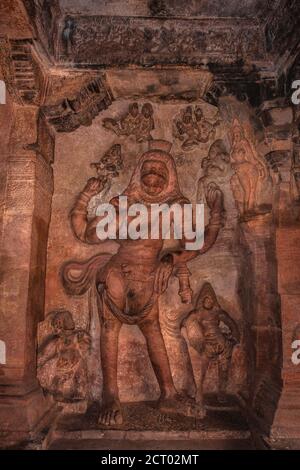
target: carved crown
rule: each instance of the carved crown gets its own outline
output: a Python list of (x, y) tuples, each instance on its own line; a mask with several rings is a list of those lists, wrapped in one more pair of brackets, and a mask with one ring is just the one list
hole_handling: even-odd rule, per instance
[(172, 143), (169, 142), (165, 140), (150, 140), (149, 143), (149, 150), (159, 150), (163, 151), (167, 153), (170, 153), (172, 147)]

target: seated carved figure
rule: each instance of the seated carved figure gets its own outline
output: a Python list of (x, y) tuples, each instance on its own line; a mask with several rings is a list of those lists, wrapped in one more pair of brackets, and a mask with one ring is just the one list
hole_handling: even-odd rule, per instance
[(203, 391), (204, 381), (209, 365), (213, 363), (217, 363), (219, 380), (218, 387), (218, 397), (220, 402), (224, 401), (225, 399), (232, 354), (234, 346), (239, 343), (240, 339), (239, 331), (235, 322), (219, 305), (214, 291), (210, 283), (205, 283), (201, 290), (194, 310), (190, 312), (183, 322), (182, 326), (186, 331), (188, 341), (191, 347), (197, 351), (201, 358), (201, 374), (198, 380), (195, 380), (197, 388), (196, 397), (196, 401), (204, 408)]
[(61, 401), (68, 401), (81, 400), (86, 398), (87, 388), (87, 378), (86, 357), (90, 348), (90, 336), (83, 330), (76, 330), (72, 315), (66, 310), (50, 312), (46, 321), (50, 321), (51, 333), (44, 337), (38, 348), (38, 364), (37, 375), (40, 383), (44, 390), (53, 395), (56, 400)]
[(196, 127), (198, 131), (198, 141), (204, 143), (208, 142), (210, 138), (214, 138), (216, 126), (218, 126), (220, 122), (221, 121), (216, 121), (213, 123), (210, 122), (204, 117), (203, 112), (200, 106), (196, 106), (194, 113), (195, 115), (195, 121)]
[[(176, 253), (163, 253), (163, 240), (161, 236), (157, 239), (117, 239), (119, 250), (115, 255), (99, 254), (86, 261), (67, 261), (61, 271), (63, 285), (68, 295), (82, 295), (94, 286), (101, 325), (101, 338), (100, 343), (103, 380), (103, 392), (99, 422), (106, 425), (121, 424), (123, 420), (117, 382), (118, 348), (118, 338), (122, 324), (138, 325), (145, 338), (149, 355), (160, 389), (161, 395), (158, 404), (161, 411), (179, 413), (189, 416), (197, 416), (198, 408), (194, 401), (178, 393), (173, 382), (167, 353), (159, 322), (159, 296), (167, 289), (170, 276), (175, 269), (186, 279), (185, 263), (210, 249), (214, 244), (223, 223), (223, 195), (217, 186), (208, 194), (208, 204), (210, 208), (210, 221), (206, 228), (203, 248), (197, 250), (185, 251), (185, 239), (177, 241), (182, 245)], [(129, 205), (142, 202), (150, 214), (152, 204), (184, 204), (189, 202), (182, 194), (178, 182), (175, 164), (170, 152), (171, 143), (151, 140), (150, 149), (141, 156), (128, 186), (122, 194), (127, 197)], [(89, 220), (87, 216), (89, 200), (102, 189), (102, 183), (99, 179), (91, 178), (77, 199), (71, 212), (71, 224), (75, 236), (84, 243), (93, 244), (104, 243), (97, 237), (96, 228), (102, 217), (97, 216)], [(183, 302), (189, 300), (191, 293), (186, 281), (181, 287), (180, 294)], [(115, 206), (118, 219), (119, 196), (109, 202)]]
[(150, 103), (146, 103), (142, 106), (141, 113), (137, 103), (133, 103), (129, 105), (128, 112), (124, 116), (119, 119), (105, 118), (103, 121), (103, 126), (107, 129), (112, 131), (119, 136), (125, 135), (126, 136), (131, 136), (131, 135), (136, 137), (137, 142), (147, 141), (152, 139), (151, 132), (154, 128), (153, 112), (153, 108)]
[(201, 143), (206, 143), (215, 136), (216, 127), (220, 124), (219, 120), (211, 122), (204, 117), (203, 112), (200, 106), (196, 106), (194, 110), (191, 105), (184, 109), (180, 118), (175, 119), (174, 126), (174, 134), (178, 139), (182, 141), (182, 148), (187, 151), (192, 150)]
[(147, 141), (152, 139), (151, 132), (153, 129), (154, 131), (153, 109), (152, 105), (149, 103), (145, 103), (142, 107), (141, 114), (141, 118), (140, 123), (136, 131), (136, 138), (138, 142)]

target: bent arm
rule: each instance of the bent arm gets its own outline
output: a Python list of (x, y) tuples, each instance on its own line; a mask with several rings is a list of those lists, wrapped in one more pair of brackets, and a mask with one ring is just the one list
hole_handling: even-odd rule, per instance
[(91, 178), (82, 192), (78, 196), (70, 213), (70, 217), (71, 227), (74, 234), (77, 239), (83, 242), (91, 244), (100, 243), (98, 236), (97, 238), (96, 228), (97, 224), (102, 217), (96, 217), (89, 221), (87, 216), (88, 212), (88, 205), (92, 197), (98, 193), (103, 189), (104, 183), (95, 178)]
[[(206, 199), (208, 204), (210, 208), (210, 217), (208, 225), (205, 227), (204, 236), (204, 243), (201, 249), (197, 250), (185, 250), (174, 255), (174, 263), (177, 264), (181, 263), (185, 263), (208, 251), (214, 244), (218, 236), (219, 232), (221, 228), (224, 224), (224, 209), (223, 194), (219, 187), (215, 184), (211, 183), (207, 189), (206, 194)], [(194, 240), (181, 239), (181, 244), (184, 249), (186, 242), (193, 242)]]
[(237, 326), (234, 320), (230, 317), (228, 313), (223, 310), (222, 309), (219, 315), (219, 320), (223, 322), (226, 326), (228, 326), (231, 331), (231, 334), (232, 336), (236, 341), (238, 344), (240, 341), (240, 334)]
[(79, 194), (79, 195), (71, 211), (70, 215), (71, 227), (75, 236), (81, 241), (86, 242), (86, 232), (88, 224), (87, 213), (88, 204), (90, 200), (89, 195), (83, 192)]

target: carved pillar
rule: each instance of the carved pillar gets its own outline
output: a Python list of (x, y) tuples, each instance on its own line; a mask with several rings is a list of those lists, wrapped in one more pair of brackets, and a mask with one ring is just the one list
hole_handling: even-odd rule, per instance
[[(300, 397), (299, 393), (300, 381), (300, 366), (292, 363), (292, 342), (296, 339), (300, 339), (299, 334), (300, 319), (299, 315), (300, 297), (300, 251), (299, 247), (300, 231), (300, 205), (295, 190), (294, 172), (299, 168), (300, 160), (300, 154), (299, 121), (296, 127), (293, 140), (292, 157), (281, 172), (282, 176), (280, 187), (278, 210), (278, 220), (276, 232), (276, 254), (278, 265), (278, 288), (281, 300), (282, 335), (283, 355), (282, 374), (283, 388), (272, 428), (271, 437), (274, 439), (300, 437)], [(295, 114), (295, 123), (299, 119)]]
[(248, 312), (248, 339), (252, 349), (252, 359), (250, 393), (250, 404), (252, 417), (262, 430), (267, 431), (272, 423), (280, 391), (281, 382), (280, 377), (281, 353), (280, 337), (281, 333), (280, 324), (280, 309), (277, 291), (277, 276), (275, 246), (275, 229), (271, 213), (257, 216), (241, 224), (246, 253), (245, 260), (247, 268), (243, 275), (247, 276), (244, 282), (244, 294)]
[(52, 170), (46, 154), (51, 154), (51, 145), (47, 144), (46, 129), (41, 133), (44, 124), (40, 123), (40, 133), (43, 137), (43, 148), (47, 150), (42, 154), (39, 150), (38, 127), (38, 108), (34, 106), (21, 106), (14, 105), (14, 121), (10, 138), (4, 206), (1, 248), (1, 296), (0, 339), (5, 342), (6, 352), (6, 359), (0, 370), (0, 431), (3, 438), (20, 439), (22, 435), (34, 430), (50, 407), (36, 381), (36, 337), (37, 323), (43, 318), (44, 302), (44, 288), (47, 242), (53, 184)]

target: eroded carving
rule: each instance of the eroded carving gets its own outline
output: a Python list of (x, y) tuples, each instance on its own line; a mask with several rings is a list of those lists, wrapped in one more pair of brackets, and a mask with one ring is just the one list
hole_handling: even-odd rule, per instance
[(121, 151), (121, 145), (115, 144), (102, 156), (98, 162), (91, 163), (91, 167), (95, 169), (97, 173), (99, 179), (103, 185), (103, 196), (107, 193), (111, 187), (112, 181), (113, 179), (118, 177), (120, 172), (124, 167), (123, 161), (123, 157)]
[[(223, 199), (218, 187), (209, 193), (208, 202), (211, 210), (210, 221), (207, 227), (204, 245), (200, 251), (185, 251), (183, 247), (176, 253), (167, 252), (162, 253), (163, 242), (162, 238), (145, 240), (117, 239), (120, 247), (116, 255), (101, 254), (83, 262), (70, 261), (64, 264), (61, 272), (64, 288), (70, 294), (82, 295), (90, 288), (96, 285), (101, 323), (101, 359), (103, 375), (103, 394), (102, 405), (99, 421), (103, 424), (109, 425), (120, 424), (123, 420), (117, 385), (118, 337), (122, 323), (138, 325), (146, 340), (149, 355), (160, 387), (161, 395), (158, 406), (163, 413), (179, 413), (189, 416), (198, 416), (202, 414), (192, 399), (179, 395), (174, 386), (166, 350), (160, 327), (158, 301), (160, 295), (167, 289), (169, 279), (173, 271), (178, 275), (180, 282), (180, 294), (183, 301), (189, 301), (191, 296), (188, 280), (189, 272), (180, 268), (191, 259), (205, 252), (213, 246), (222, 225)], [(150, 141), (150, 150), (144, 153), (140, 159), (128, 186), (122, 195), (127, 196), (129, 205), (142, 202), (150, 209), (151, 203), (182, 204), (190, 202), (180, 193), (175, 164), (170, 152), (171, 144), (164, 141)], [(96, 226), (101, 218), (96, 217), (91, 220), (87, 219), (87, 209), (90, 199), (103, 189), (103, 183), (100, 179), (91, 178), (77, 200), (71, 212), (71, 224), (76, 237), (86, 243), (101, 243), (96, 234)], [(119, 197), (109, 201), (118, 209)]]
[(65, 48), (65, 53), (67, 57), (71, 56), (72, 50), (74, 26), (75, 28), (74, 20), (68, 17), (65, 21), (65, 26), (62, 33), (62, 37)]
[(192, 150), (201, 143), (206, 143), (210, 140), (214, 139), (217, 126), (220, 124), (220, 120), (216, 119), (212, 122), (204, 117), (202, 107), (197, 105), (196, 107), (189, 106), (184, 109), (179, 117), (175, 118), (174, 123), (174, 137), (182, 141), (182, 149), (186, 151)]
[(39, 73), (33, 59), (31, 50), (32, 44), (30, 40), (9, 40), (6, 38), (0, 38), (0, 64), (7, 87), (9, 92), (17, 102), (22, 103), (36, 104), (40, 94), (39, 77)]
[[(72, 60), (76, 63), (86, 63), (106, 65), (117, 65), (134, 64), (145, 65), (166, 64), (203, 65), (203, 54), (215, 62), (217, 57), (223, 63), (231, 63), (241, 57), (251, 59), (256, 61), (265, 56), (263, 35), (258, 25), (243, 20), (237, 27), (236, 22), (227, 20), (225, 25), (221, 19), (214, 21), (214, 28), (211, 27), (211, 21), (204, 19), (180, 21), (168, 18), (163, 25), (159, 19), (130, 17), (96, 16), (76, 16), (70, 18), (75, 25), (72, 37)], [(61, 36), (61, 57), (66, 44)]]
[(67, 98), (58, 104), (53, 106), (46, 106), (42, 109), (45, 116), (51, 125), (53, 125), (58, 132), (69, 132), (73, 131), (82, 125), (87, 126), (91, 125), (93, 120), (101, 111), (106, 109), (112, 103), (111, 95), (100, 78), (98, 78), (93, 80), (81, 89), (75, 98)]
[(217, 364), (218, 368), (218, 399), (220, 403), (226, 401), (226, 393), (231, 363), (232, 354), (234, 346), (240, 342), (240, 334), (236, 323), (227, 312), (222, 309), (219, 304), (215, 293), (212, 287), (209, 283), (205, 283), (202, 288), (196, 303), (196, 308), (189, 313), (182, 323), (182, 328), (186, 331), (188, 342), (192, 348), (198, 352), (201, 358), (201, 376), (195, 379), (197, 389), (196, 394), (196, 402), (204, 409), (204, 399), (203, 388), (206, 374), (210, 364)]
[(197, 194), (197, 201), (204, 202), (204, 198), (206, 189), (209, 184), (213, 182), (219, 184), (229, 179), (232, 173), (230, 163), (230, 157), (223, 140), (219, 139), (213, 143), (210, 147), (209, 151), (208, 156), (203, 159), (201, 163), (201, 166), (203, 170), (203, 176), (199, 179), (198, 183)]
[(116, 119), (106, 118), (103, 121), (103, 126), (107, 129), (112, 130), (115, 134), (119, 136), (123, 135), (128, 136), (134, 136), (138, 142), (148, 141), (152, 139), (151, 132), (154, 128), (153, 109), (152, 105), (149, 103), (145, 103), (142, 107), (140, 112), (138, 103), (133, 103), (129, 105), (128, 112), (121, 118), (117, 120)]
[(86, 359), (89, 352), (91, 344), (91, 339), (89, 334), (85, 331), (80, 329), (76, 329), (72, 314), (66, 310), (58, 310), (49, 313), (45, 321), (39, 327), (38, 361), (37, 368), (37, 377), (43, 389), (52, 395), (58, 401), (72, 401), (87, 399), (88, 387)]
[(269, 190), (269, 199), (272, 194), (269, 185), (270, 183), (268, 170), (265, 165), (259, 157), (255, 148), (251, 140), (247, 135), (246, 129), (235, 119), (233, 123), (231, 134), (232, 144), (230, 155), (231, 165), (235, 172), (231, 179), (231, 186), (241, 217), (245, 218), (252, 217), (258, 214), (269, 212), (272, 206), (263, 202), (263, 194)]

